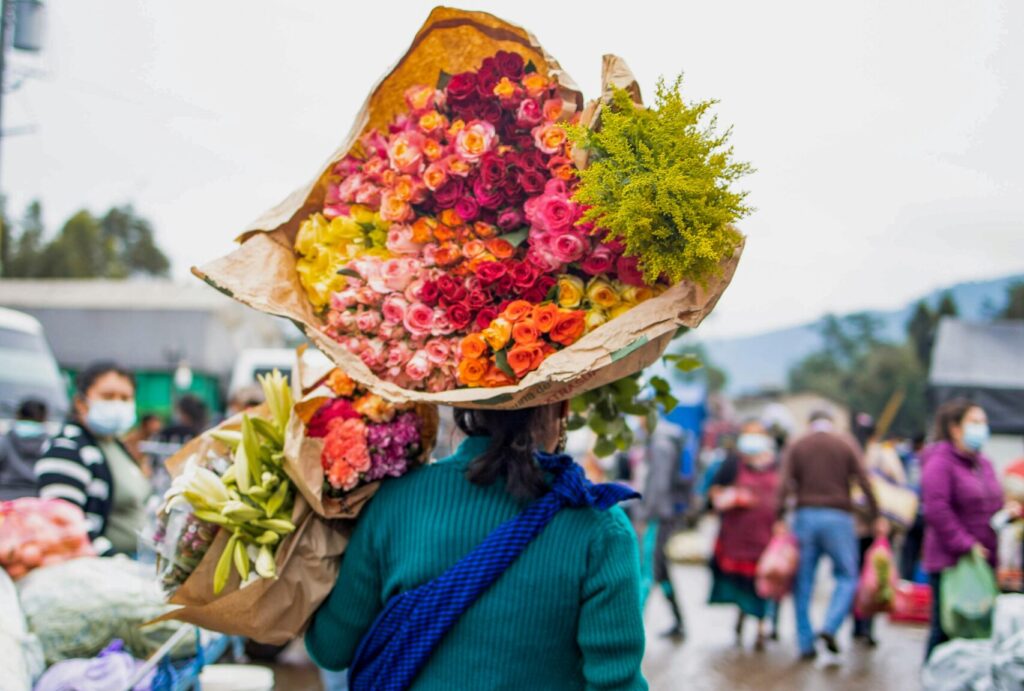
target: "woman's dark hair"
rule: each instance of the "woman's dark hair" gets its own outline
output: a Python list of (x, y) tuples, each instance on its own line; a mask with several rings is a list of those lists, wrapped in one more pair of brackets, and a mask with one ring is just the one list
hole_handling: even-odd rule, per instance
[(130, 381), (134, 391), (136, 386), (135, 379), (131, 372), (112, 361), (100, 361), (91, 364), (79, 373), (76, 379), (76, 393), (78, 397), (85, 398), (89, 390), (96, 382), (100, 378), (109, 373), (113, 373), (123, 377)]
[(951, 426), (961, 424), (967, 413), (971, 408), (980, 407), (974, 402), (965, 398), (955, 398), (941, 405), (936, 414), (934, 435), (938, 441), (953, 441), (950, 431)]
[(479, 485), (490, 485), (501, 479), (505, 479), (507, 491), (518, 499), (533, 499), (547, 492), (548, 484), (544, 472), (535, 461), (534, 452), (537, 448), (536, 433), (544, 423), (543, 406), (512, 410), (496, 410), (454, 409), (454, 420), (459, 429), (468, 436), (490, 436), (490, 443), (486, 451), (470, 463), (466, 475), (468, 480)]

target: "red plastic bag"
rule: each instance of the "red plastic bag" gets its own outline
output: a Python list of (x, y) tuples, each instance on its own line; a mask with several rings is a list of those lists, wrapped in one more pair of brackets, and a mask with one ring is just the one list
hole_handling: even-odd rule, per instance
[(885, 536), (878, 536), (865, 554), (854, 605), (855, 617), (866, 618), (880, 612), (890, 611), (893, 607), (896, 589), (898, 584), (893, 554), (889, 541)]
[(889, 614), (890, 621), (898, 623), (914, 623), (925, 624), (930, 623), (933, 593), (929, 585), (904, 580), (898, 582), (895, 591), (893, 605)]
[(76, 506), (60, 499), (19, 498), (11, 501), (0, 502), (0, 564), (13, 580), (17, 580), (35, 568), (55, 564), (81, 556), (94, 556), (95, 552), (89, 539), (87, 526), (83, 512)]
[(775, 600), (780, 600), (790, 592), (799, 563), (799, 550), (797, 541), (792, 534), (784, 533), (773, 537), (758, 561), (755, 582), (756, 591), (760, 597)]

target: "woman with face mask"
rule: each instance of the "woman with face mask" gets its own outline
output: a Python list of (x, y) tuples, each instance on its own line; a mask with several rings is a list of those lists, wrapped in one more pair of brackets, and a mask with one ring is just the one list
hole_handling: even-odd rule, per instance
[(132, 375), (114, 363), (106, 362), (91, 365), (78, 376), (72, 416), (35, 466), (40, 498), (60, 498), (79, 506), (85, 514), (91, 540), (100, 555), (118, 553), (133, 554), (137, 549), (137, 532), (143, 525), (145, 504), (152, 491), (151, 485), (119, 439), (135, 425), (135, 385)]
[(753, 616), (758, 622), (755, 650), (763, 649), (766, 636), (764, 625), (770, 602), (756, 594), (755, 583), (757, 562), (771, 539), (776, 512), (779, 478), (775, 442), (760, 421), (752, 420), (742, 425), (737, 442), (736, 455), (726, 460), (714, 478), (709, 493), (712, 505), (721, 516), (720, 530), (715, 546), (711, 564), (713, 582), (709, 603), (733, 604), (739, 608), (736, 629), (737, 644), (742, 644), (743, 628), (746, 617)]
[(44, 402), (34, 399), (26, 399), (19, 404), (15, 420), (10, 430), (0, 438), (0, 502), (18, 498), (36, 496), (36, 488), (34, 466), (47, 444), (46, 426), (47, 408)]
[(996, 562), (997, 536), (989, 521), (1004, 505), (1003, 493), (992, 464), (981, 452), (989, 436), (986, 413), (982, 408), (960, 398), (944, 404), (937, 413), (934, 433), (937, 441), (923, 451), (922, 498), (925, 532), (923, 565), (929, 576), (933, 594), (933, 612), (926, 656), (930, 656), (934, 646), (949, 640), (940, 623), (940, 585), (942, 572), (956, 565), (959, 559), (973, 550), (979, 551), (994, 567)]

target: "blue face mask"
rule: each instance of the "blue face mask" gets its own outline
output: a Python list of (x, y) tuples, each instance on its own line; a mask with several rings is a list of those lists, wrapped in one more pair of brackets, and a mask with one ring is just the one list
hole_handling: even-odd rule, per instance
[(746, 456), (756, 456), (772, 450), (774, 443), (772, 439), (766, 435), (754, 433), (747, 433), (740, 435), (737, 441), (737, 448), (740, 453)]
[(44, 424), (33, 420), (16, 420), (13, 424), (13, 431), (16, 436), (23, 439), (36, 439), (45, 435), (46, 431)]
[(984, 423), (968, 423), (963, 425), (963, 444), (969, 449), (976, 452), (980, 450), (988, 440), (990, 436), (990, 431), (988, 425)]
[(98, 436), (105, 437), (112, 437), (119, 436), (130, 430), (135, 423), (136, 419), (135, 405), (134, 401), (101, 400), (90, 400), (85, 422), (91, 432)]

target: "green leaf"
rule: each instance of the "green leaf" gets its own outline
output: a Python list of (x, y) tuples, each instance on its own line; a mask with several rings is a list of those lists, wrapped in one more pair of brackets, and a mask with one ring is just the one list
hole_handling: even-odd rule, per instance
[(515, 247), (519, 246), (527, 239), (529, 232), (529, 228), (523, 228), (519, 230), (501, 235), (500, 238), (506, 241)]
[[(271, 451), (283, 447), (284, 443), (284, 436), (275, 425), (264, 419), (253, 417), (251, 421), (256, 432), (266, 440), (272, 446)], [(267, 447), (260, 447), (265, 450)]]
[(524, 73), (527, 74), (533, 73), (537, 71), (537, 67), (531, 59), (526, 64), (524, 68)]
[(617, 448), (614, 442), (607, 438), (601, 437), (596, 442), (593, 449), (594, 454), (599, 457), (606, 457), (611, 455), (616, 452)]
[(675, 367), (682, 372), (690, 372), (699, 369), (704, 366), (701, 359), (695, 355), (691, 354), (684, 354), (679, 356), (675, 364)]
[(508, 363), (507, 354), (507, 349), (503, 349), (498, 351), (495, 355), (495, 363), (498, 368), (507, 375), (512, 378), (518, 380), (514, 372)]
[(361, 280), (363, 278), (356, 270), (344, 267), (336, 271), (337, 275), (342, 275), (348, 277)]
[(661, 377), (656, 376), (651, 378), (649, 383), (656, 393), (656, 394), (661, 395), (669, 394), (671, 389), (669, 382)]
[(449, 83), (453, 75), (450, 74), (443, 70), (440, 69), (436, 87), (439, 90), (444, 90)]
[(597, 435), (605, 435), (607, 428), (607, 421), (604, 417), (595, 414), (590, 416), (587, 420), (587, 424)]

